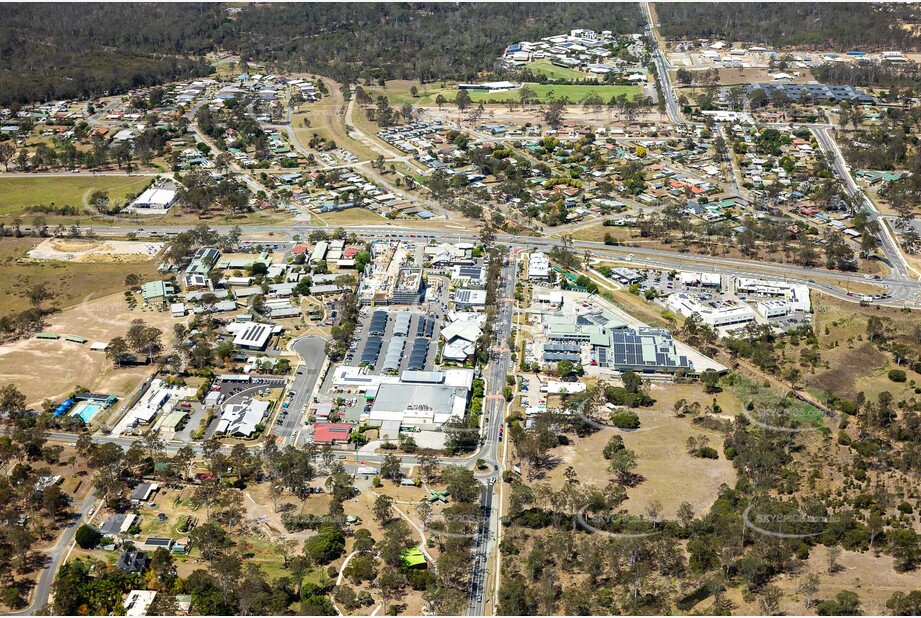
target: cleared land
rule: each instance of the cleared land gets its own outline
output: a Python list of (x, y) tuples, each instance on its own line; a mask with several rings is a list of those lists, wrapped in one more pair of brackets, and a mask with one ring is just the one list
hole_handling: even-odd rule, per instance
[[(604, 447), (615, 432), (623, 437), (626, 447), (636, 452), (638, 465), (635, 471), (646, 479), (637, 486), (628, 490), (628, 499), (621, 507), (632, 514), (641, 515), (652, 501), (658, 499), (662, 504), (664, 517), (673, 518), (682, 502), (690, 502), (697, 513), (706, 512), (717, 496), (721, 484), (734, 485), (736, 480), (735, 468), (722, 455), (723, 434), (692, 426), (690, 418), (677, 418), (672, 407), (680, 398), (690, 402), (699, 401), (702, 408), (715, 398), (725, 413), (736, 414), (742, 403), (727, 391), (714, 395), (705, 395), (700, 384), (653, 384), (648, 393), (658, 401), (650, 408), (635, 409), (641, 420), (641, 428), (633, 431), (606, 429), (553, 451), (562, 461), (548, 475), (548, 481), (555, 488), (560, 488), (565, 481), (563, 473), (569, 464), (574, 467), (582, 481), (602, 485), (610, 475), (605, 468), (606, 462), (600, 457)], [(720, 452), (720, 459), (714, 460), (697, 458), (687, 454), (686, 441), (691, 436), (708, 436), (711, 445)]]
[(133, 320), (140, 319), (162, 331), (164, 345), (168, 347), (173, 336), (172, 325), (177, 321), (169, 313), (139, 307), (131, 311), (121, 293), (108, 296), (87, 302), (48, 317), (47, 332), (85, 337), (90, 342), (81, 344), (59, 340), (26, 339), (0, 346), (0, 384), (13, 383), (25, 394), (30, 404), (39, 404), (44, 398), (58, 399), (80, 386), (99, 392), (113, 393), (121, 397), (129, 393), (151, 370), (147, 367), (128, 367), (115, 369), (104, 353), (91, 351), (88, 345), (96, 341), (107, 342), (116, 336), (124, 336)]
[(95, 190), (108, 191), (110, 202), (118, 202), (124, 199), (126, 195), (139, 193), (153, 180), (150, 176), (65, 176), (53, 177), (0, 177), (0, 215), (5, 216), (19, 215), (26, 207), (36, 205), (45, 205), (82, 207), (86, 198)]
[(313, 215), (317, 218), (321, 220), (330, 226), (349, 225), (384, 225), (390, 223), (388, 219), (363, 208), (351, 208), (344, 211), (324, 213), (321, 215)]
[(60, 261), (37, 261), (26, 258), (26, 253), (43, 241), (38, 238), (5, 238), (0, 243), (0, 265), (4, 274), (0, 279), (0, 315), (29, 308), (30, 304), (22, 292), (29, 286), (44, 284), (55, 294), (50, 305), (65, 308), (76, 304), (88, 297), (96, 298), (125, 290), (125, 276), (131, 273), (137, 274), (145, 281), (155, 278), (157, 262), (153, 260), (140, 263), (75, 263)]
[[(845, 398), (854, 399), (858, 392), (864, 392), (867, 399), (875, 401), (878, 394), (883, 391), (890, 391), (895, 401), (914, 397), (912, 382), (921, 383), (921, 375), (905, 367), (896, 365), (891, 354), (881, 351), (867, 340), (867, 322), (872, 315), (883, 320), (892, 339), (913, 347), (913, 334), (918, 324), (917, 314), (888, 308), (864, 308), (820, 294), (815, 294), (815, 331), (819, 339), (822, 366), (806, 377), (806, 384), (811, 390), (824, 391)], [(888, 370), (897, 368), (904, 370), (906, 374), (906, 382), (897, 383), (888, 379)]]
[(58, 260), (87, 263), (129, 262), (133, 263), (149, 261), (161, 251), (164, 243), (157, 243), (122, 241), (101, 241), (85, 239), (71, 239), (49, 238), (28, 253), (30, 258), (42, 260)]

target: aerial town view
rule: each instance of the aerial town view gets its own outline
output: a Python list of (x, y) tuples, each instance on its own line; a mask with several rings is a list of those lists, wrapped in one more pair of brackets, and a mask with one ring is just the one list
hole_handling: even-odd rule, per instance
[(921, 615), (921, 5), (909, 3), (439, 3), (6, 3), (0, 27), (0, 615), (77, 616)]

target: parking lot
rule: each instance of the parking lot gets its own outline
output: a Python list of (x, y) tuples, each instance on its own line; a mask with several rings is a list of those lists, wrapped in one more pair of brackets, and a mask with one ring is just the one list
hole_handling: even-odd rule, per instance
[[(386, 311), (388, 317), (385, 328), (376, 330), (372, 328), (372, 316), (383, 309), (363, 309), (359, 324), (349, 350), (344, 360), (344, 364), (355, 365), (368, 361), (369, 372), (379, 374), (386, 372), (398, 375), (408, 369), (430, 371), (434, 369), (438, 346), (438, 336), (443, 320), (437, 315), (425, 315), (418, 312), (408, 311), (410, 317), (407, 328), (397, 331), (397, 315), (400, 311)], [(421, 363), (413, 364), (413, 354), (416, 349), (416, 361), (421, 357), (416, 345), (424, 348), (424, 342), (419, 340), (428, 341), (428, 346)], [(388, 354), (398, 357), (400, 362), (395, 366), (388, 359)], [(380, 348), (375, 357), (370, 348), (375, 348), (379, 342)], [(402, 345), (401, 353), (390, 351)]]

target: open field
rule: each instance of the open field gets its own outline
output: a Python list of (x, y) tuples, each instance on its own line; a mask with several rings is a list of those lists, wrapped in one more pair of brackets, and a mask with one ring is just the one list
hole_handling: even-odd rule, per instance
[(29, 300), (20, 294), (27, 286), (46, 284), (55, 295), (50, 304), (64, 309), (91, 297), (96, 298), (126, 289), (124, 282), (126, 275), (136, 272), (144, 281), (156, 277), (156, 261), (152, 260), (141, 263), (102, 263), (80, 264), (61, 261), (34, 261), (26, 258), (26, 253), (43, 241), (38, 238), (5, 238), (0, 243), (0, 264), (3, 270), (3, 276), (0, 280), (0, 315), (29, 308)]
[[(546, 101), (551, 93), (554, 98), (568, 97), (571, 103), (575, 104), (589, 94), (595, 92), (607, 102), (611, 98), (625, 93), (630, 99), (643, 93), (641, 86), (601, 85), (566, 85), (529, 83), (524, 84), (534, 92), (541, 102)], [(368, 88), (367, 91), (374, 97), (382, 94), (387, 96), (392, 106), (410, 103), (416, 106), (432, 107), (438, 94), (442, 94), (451, 105), (459, 91), (456, 87), (436, 88), (425, 88), (414, 82), (401, 81), (397, 82), (388, 82), (387, 88)], [(508, 101), (519, 101), (520, 89), (493, 93), (470, 91), (472, 101), (488, 103), (504, 103)], [(419, 97), (412, 97), (409, 91), (412, 84), (419, 88)], [(584, 74), (578, 74), (584, 78)]]
[(363, 225), (384, 225), (389, 223), (389, 220), (373, 212), (363, 208), (351, 208), (344, 211), (324, 213), (321, 215), (313, 215), (330, 226)]
[(6, 218), (18, 215), (28, 217), (31, 213), (21, 213), (26, 207), (34, 205), (46, 205), (82, 207), (86, 198), (95, 190), (107, 191), (111, 202), (117, 202), (124, 199), (126, 195), (139, 193), (153, 180), (150, 176), (92, 176), (88, 175), (70, 176), (62, 175), (54, 177), (0, 177), (0, 216)]
[(36, 404), (47, 398), (53, 399), (62, 397), (79, 385), (95, 391), (115, 394), (121, 397), (131, 392), (149, 372), (149, 367), (126, 367), (115, 369), (104, 353), (91, 351), (88, 344), (95, 341), (107, 342), (116, 336), (124, 336), (132, 320), (141, 319), (162, 331), (164, 345), (168, 347), (173, 337), (173, 324), (178, 321), (167, 312), (138, 308), (131, 311), (120, 293), (87, 302), (48, 317), (47, 332), (76, 335), (89, 339), (88, 343), (81, 344), (60, 340), (26, 339), (0, 346), (0, 383), (14, 383), (25, 393), (30, 404)]
[[(700, 402), (702, 408), (715, 398), (726, 415), (734, 415), (741, 407), (741, 402), (727, 391), (714, 395), (705, 395), (700, 384), (654, 384), (649, 387), (649, 394), (658, 401), (650, 408), (635, 409), (641, 420), (641, 428), (633, 431), (606, 429), (554, 451), (563, 461), (547, 475), (551, 486), (560, 487), (565, 481), (563, 473), (568, 465), (574, 466), (582, 481), (603, 485), (609, 474), (605, 469), (601, 453), (615, 431), (623, 437), (626, 447), (636, 452), (638, 465), (635, 471), (646, 479), (636, 487), (628, 489), (628, 499), (622, 507), (632, 514), (641, 515), (652, 501), (658, 499), (663, 505), (663, 518), (674, 518), (680, 504), (685, 501), (690, 502), (697, 513), (705, 513), (717, 496), (719, 488), (723, 483), (733, 486), (736, 480), (735, 468), (722, 455), (722, 434), (692, 426), (690, 418), (679, 418), (674, 415), (673, 406), (680, 399)], [(697, 458), (687, 454), (686, 441), (690, 435), (709, 437), (711, 445), (720, 452), (720, 459), (714, 460)]]
[[(880, 317), (886, 324), (891, 338), (912, 345), (913, 333), (919, 321), (915, 314), (887, 308), (864, 308), (815, 293), (815, 331), (819, 339), (821, 356), (823, 363), (814, 374), (806, 377), (806, 386), (852, 400), (862, 390), (868, 400), (874, 400), (881, 391), (890, 391), (895, 401), (915, 396), (911, 381), (921, 384), (921, 375), (905, 367), (898, 367), (891, 355), (881, 351), (867, 340), (867, 324), (870, 316)], [(907, 382), (897, 383), (888, 379), (888, 371), (897, 367), (906, 372)]]
[(523, 67), (529, 69), (533, 72), (543, 74), (552, 79), (573, 80), (585, 79), (590, 77), (594, 77), (576, 70), (553, 65), (551, 61), (546, 59), (541, 59), (530, 63)]

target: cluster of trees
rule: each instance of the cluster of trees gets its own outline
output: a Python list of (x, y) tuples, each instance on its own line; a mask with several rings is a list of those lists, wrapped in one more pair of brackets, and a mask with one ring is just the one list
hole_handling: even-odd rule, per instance
[(656, 12), (661, 24), (661, 32), (667, 39), (725, 39), (731, 41), (744, 41), (767, 46), (786, 47), (805, 47), (815, 49), (919, 49), (921, 38), (911, 29), (902, 27), (902, 22), (913, 23), (917, 20), (915, 7), (904, 5), (897, 6), (848, 3), (834, 5), (824, 4), (782, 4), (757, 2), (740, 11), (730, 3), (714, 3), (703, 5), (676, 3), (663, 4)]
[(63, 446), (47, 444), (47, 419), (26, 411), (26, 397), (11, 383), (0, 387), (0, 416), (3, 420), (4, 435), (0, 439), (0, 468), (5, 472), (0, 479), (0, 579), (0, 602), (13, 610), (23, 605), (29, 585), (26, 581), (17, 579), (18, 574), (27, 574), (44, 564), (34, 549), (39, 540), (52, 538), (57, 528), (68, 523), (71, 514), (69, 497), (56, 483), (37, 489), (42, 478), (52, 475), (49, 466), (62, 463)]
[(107, 93), (114, 93), (170, 81), (207, 75), (213, 70), (205, 61), (190, 57), (214, 47), (205, 24), (220, 24), (226, 20), (220, 7), (186, 7), (167, 8), (140, 4), (127, 4), (110, 11), (100, 4), (87, 5), (81, 9), (61, 5), (49, 10), (32, 5), (18, 6), (5, 13), (0, 29), (0, 48), (7, 50), (0, 59), (0, 105), (50, 100), (87, 98)]
[(132, 351), (150, 360), (155, 359), (163, 351), (162, 331), (145, 323), (142, 319), (134, 319), (125, 337), (116, 337), (111, 340), (106, 350), (106, 355), (117, 367), (133, 357)]
[(496, 5), (344, 5), (340, 6), (252, 5), (232, 16), (220, 7), (159, 7), (129, 4), (109, 12), (96, 4), (80, 10), (63, 6), (53, 12), (26, 5), (9, 12), (0, 28), (0, 48), (10, 50), (0, 61), (0, 104), (65, 98), (82, 98), (208, 74), (212, 67), (195, 57), (214, 50), (239, 52), (245, 65), (252, 59), (268, 62), (272, 69), (311, 70), (344, 82), (420, 79), (426, 82), (448, 79), (468, 81), (478, 78), (483, 70), (501, 70), (495, 62), (496, 51), (514, 40), (533, 40), (579, 27), (627, 32), (640, 32), (643, 22), (639, 6), (625, 5), (612, 7), (597, 4), (508, 6)]
[(214, 178), (210, 173), (203, 170), (195, 170), (177, 178), (181, 184), (177, 191), (177, 197), (182, 203), (184, 208), (195, 213), (200, 217), (206, 214), (216, 205), (227, 215), (232, 216), (250, 210), (251, 192), (245, 184), (227, 176), (220, 179)]

